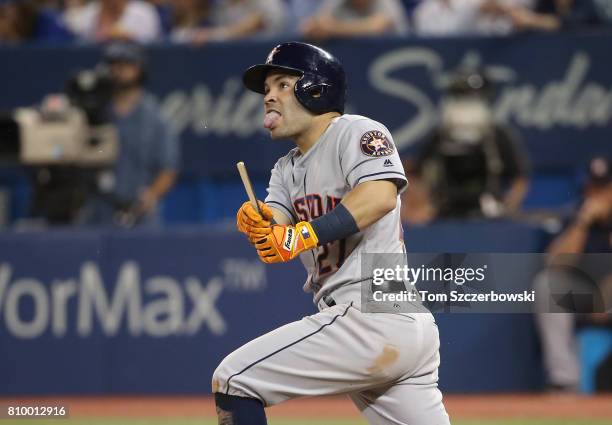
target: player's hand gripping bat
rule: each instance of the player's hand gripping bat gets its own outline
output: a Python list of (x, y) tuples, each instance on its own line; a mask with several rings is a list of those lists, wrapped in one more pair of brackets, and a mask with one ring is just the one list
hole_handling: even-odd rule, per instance
[(253, 189), (244, 163), (242, 161), (237, 163), (237, 167), (241, 178), (249, 199), (249, 201), (244, 202), (238, 211), (236, 219), (238, 230), (246, 235), (251, 243), (254, 244), (271, 232), (271, 228), (273, 217), (272, 211), (267, 205), (262, 202), (257, 200)]
[(269, 207), (256, 199), (244, 162), (238, 162), (237, 166), (249, 200), (242, 205), (237, 214), (237, 226), (240, 231), (246, 234), (250, 241), (257, 249), (258, 254), (261, 260), (266, 263), (287, 262), (294, 258), (305, 250), (315, 248), (318, 243), (318, 239), (309, 222), (300, 222), (295, 225), (278, 225), (273, 222), (273, 214)]

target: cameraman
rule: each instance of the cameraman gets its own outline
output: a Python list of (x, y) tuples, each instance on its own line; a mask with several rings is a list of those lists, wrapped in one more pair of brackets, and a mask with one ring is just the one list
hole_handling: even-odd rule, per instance
[(494, 121), (493, 112), (490, 104), (491, 92), (490, 83), (484, 74), (476, 71), (461, 71), (454, 77), (442, 101), (439, 125), (425, 144), (416, 162), (416, 172), (429, 193), (433, 204), (433, 217), (467, 217), (478, 216), (493, 217), (515, 213), (519, 209), (528, 187), (528, 175), (526, 156), (517, 137), (507, 128)]
[(179, 162), (179, 144), (168, 123), (162, 116), (159, 106), (154, 97), (143, 89), (146, 78), (145, 56), (140, 46), (130, 42), (116, 42), (107, 46), (104, 53), (104, 62), (108, 65), (113, 87), (113, 93), (110, 109), (112, 120), (117, 129), (119, 137), (119, 155), (112, 169), (98, 174), (96, 188), (80, 214), (80, 223), (87, 225), (107, 225), (112, 224), (128, 227), (138, 224), (159, 224), (160, 219), (157, 208), (159, 202), (175, 183)]

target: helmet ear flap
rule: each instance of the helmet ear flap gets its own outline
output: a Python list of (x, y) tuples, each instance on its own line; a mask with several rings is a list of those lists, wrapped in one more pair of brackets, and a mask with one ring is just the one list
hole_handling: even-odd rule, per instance
[(300, 79), (296, 84), (295, 90), (298, 101), (307, 109), (313, 112), (318, 113), (326, 112), (326, 104), (328, 96), (331, 90), (331, 85), (324, 83), (314, 83), (308, 79)]
[(329, 85), (328, 85), (324, 83), (318, 83), (320, 84), (315, 84), (307, 88), (306, 91), (309, 97), (314, 98), (312, 99), (317, 99), (325, 96), (329, 90)]
[[(332, 111), (337, 111), (343, 114), (344, 98), (344, 92), (338, 93), (338, 88), (321, 77), (306, 72), (296, 83), (294, 89), (297, 100), (307, 109), (316, 114), (321, 114)], [(342, 83), (342, 90), (344, 90), (344, 86)]]

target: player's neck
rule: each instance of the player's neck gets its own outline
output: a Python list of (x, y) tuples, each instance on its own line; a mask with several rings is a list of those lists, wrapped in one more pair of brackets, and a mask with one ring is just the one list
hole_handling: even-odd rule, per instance
[(314, 117), (312, 123), (307, 130), (295, 138), (295, 142), (302, 155), (306, 154), (316, 143), (329, 126), (332, 120), (341, 115), (336, 112), (330, 112), (320, 115)]

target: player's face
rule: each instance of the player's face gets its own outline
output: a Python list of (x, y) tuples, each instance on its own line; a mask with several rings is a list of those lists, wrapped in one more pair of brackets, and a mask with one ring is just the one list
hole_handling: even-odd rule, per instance
[(294, 87), (300, 77), (277, 72), (270, 72), (265, 81), (265, 94), (264, 99), (265, 113), (264, 126), (270, 131), (271, 137), (275, 139), (282, 138), (294, 139), (309, 128), (312, 118), (312, 114), (301, 105), (297, 100), (294, 93)]

